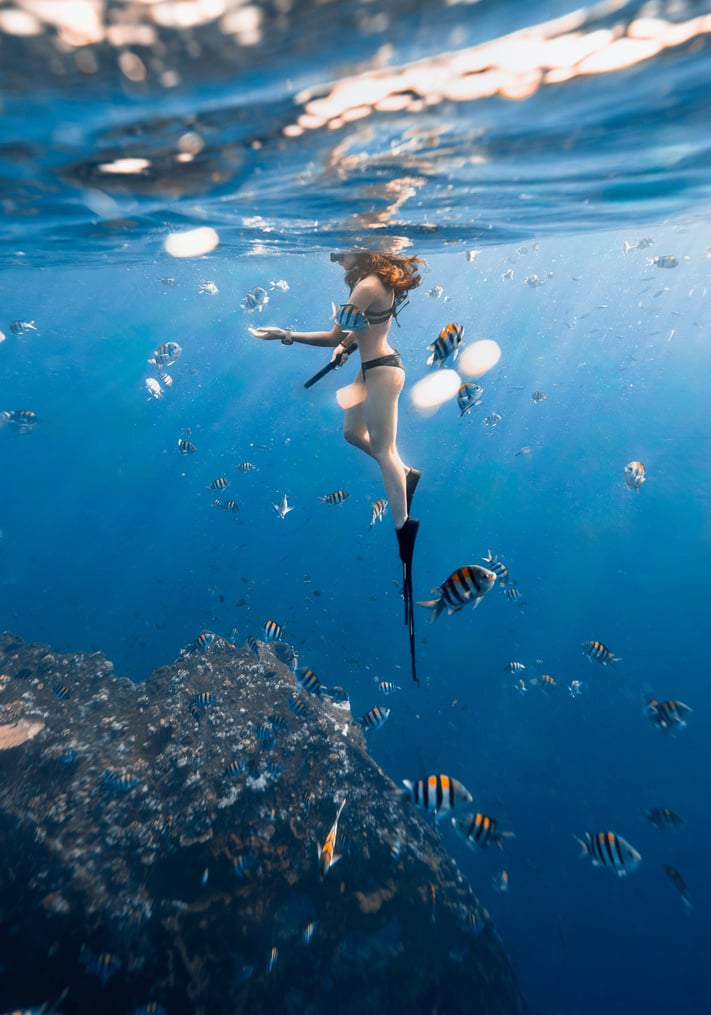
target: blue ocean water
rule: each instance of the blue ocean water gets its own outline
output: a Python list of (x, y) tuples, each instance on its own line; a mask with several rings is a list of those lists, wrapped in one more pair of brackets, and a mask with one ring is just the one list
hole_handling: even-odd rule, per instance
[[(253, 41), (227, 30), (241, 5), (183, 4), (200, 23), (165, 27), (181, 5), (135, 5), (133, 19), (157, 32), (153, 48), (103, 38), (78, 46), (48, 22), (36, 34), (16, 34), (10, 11), (41, 18), (20, 1), (1, 6), (5, 131), (0, 153), (5, 221), (1, 281), (0, 410), (32, 409), (40, 420), (30, 431), (0, 426), (0, 625), (62, 651), (102, 650), (120, 672), (142, 681), (205, 628), (244, 639), (271, 617), (322, 682), (346, 687), (356, 716), (378, 703), (393, 708), (388, 724), (369, 735), (373, 755), (396, 781), (440, 770), (463, 780), (479, 807), (516, 835), (503, 848), (473, 854), (444, 823), (441, 834), (497, 924), (533, 1013), (563, 1015), (626, 1011), (704, 1013), (711, 1007), (704, 957), (710, 899), (705, 866), (708, 712), (706, 616), (711, 535), (708, 382), (711, 364), (708, 91), (710, 14), (704, 4), (603, 4), (573, 16), (573, 4), (423, 4), (415, 10), (328, 7), (252, 8), (261, 32)], [(417, 614), (418, 689), (410, 681), (396, 547), (389, 516), (369, 531), (371, 505), (383, 494), (376, 466), (342, 442), (335, 391), (353, 377), (353, 362), (307, 391), (302, 383), (328, 359), (320, 350), (256, 343), (246, 327), (269, 322), (306, 330), (324, 327), (345, 290), (330, 248), (387, 243), (427, 258), (428, 270), (392, 336), (409, 372), (401, 404), (399, 447), (404, 459), (424, 471), (414, 506), (421, 523), (415, 562), (415, 595), (422, 600), (456, 568), (494, 553), (504, 560), (522, 596), (509, 602), (497, 588), (476, 608), (430, 623), (425, 609)], [(412, 386), (428, 374), (426, 348), (449, 320), (463, 324), (465, 344), (488, 337), (501, 346), (501, 361), (481, 379), (483, 403), (462, 418), (451, 399), (430, 415), (413, 405)], [(549, 38), (592, 42), (606, 34), (600, 53), (644, 36), (668, 39), (651, 56), (526, 87), (523, 65)], [(612, 828), (643, 854), (639, 870), (622, 879), (579, 858), (574, 837)], [(497, 40), (511, 56), (520, 97), (481, 85), (473, 50)], [(692, 709), (687, 728), (666, 735), (643, 716), (643, 695), (684, 701)], [(199, 226), (213, 226), (221, 243), (203, 255), (177, 259), (163, 248), (167, 236)], [(152, 351), (167, 340), (183, 346), (161, 399), (146, 391)], [(355, 89), (341, 111), (320, 122), (304, 93), (333, 98), (339, 81)], [(680, 831), (660, 831), (642, 819), (642, 808), (669, 806), (687, 820)], [(580, 643), (599, 639), (622, 660), (612, 668), (587, 661)], [(638, 492), (625, 486), (624, 466), (644, 462), (648, 479)], [(662, 864), (681, 870), (694, 908), (686, 909)], [(262, 312), (241, 309), (242, 298), (257, 285), (270, 291)], [(99, 168), (130, 157), (147, 163), (122, 174)], [(524, 662), (525, 695), (504, 666)], [(375, 687), (382, 678), (403, 688), (385, 701)], [(273, 509), (285, 492), (295, 509), (282, 521)], [(115, 26), (130, 5), (108, 5), (104, 18)], [(351, 495), (340, 507), (318, 498), (339, 488)], [(497, 894), (491, 880), (505, 867), (511, 890)], [(467, 72), (427, 78), (460, 59)], [(240, 503), (236, 513), (214, 509), (216, 496)], [(178, 454), (180, 435), (190, 435), (196, 454)], [(479, 61), (503, 74), (502, 52)], [(223, 474), (232, 482), (222, 494), (207, 488)], [(382, 85), (386, 70), (399, 69), (399, 83)], [(557, 681), (550, 695), (539, 684), (544, 673)], [(11, 321), (35, 323), (16, 335)]]

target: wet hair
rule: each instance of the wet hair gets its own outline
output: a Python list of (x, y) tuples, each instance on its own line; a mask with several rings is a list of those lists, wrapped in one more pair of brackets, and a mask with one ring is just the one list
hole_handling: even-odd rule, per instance
[(356, 284), (368, 276), (374, 274), (382, 281), (384, 285), (394, 290), (396, 296), (403, 294), (419, 286), (421, 279), (419, 270), (420, 266), (426, 267), (426, 262), (420, 257), (405, 257), (369, 252), (356, 252), (357, 261), (355, 265), (346, 271), (345, 281), (351, 292)]

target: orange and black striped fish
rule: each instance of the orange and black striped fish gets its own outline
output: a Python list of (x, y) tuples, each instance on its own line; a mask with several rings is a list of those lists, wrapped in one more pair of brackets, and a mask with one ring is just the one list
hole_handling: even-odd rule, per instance
[(642, 814), (645, 819), (659, 829), (677, 829), (683, 826), (686, 822), (683, 818), (668, 807), (657, 807), (649, 809), (643, 809)]
[(478, 812), (474, 814), (464, 814), (452, 818), (452, 823), (456, 831), (472, 849), (484, 848), (493, 843), (503, 850), (504, 838), (513, 837), (513, 833), (500, 831), (496, 820), (487, 815)]
[(674, 729), (686, 727), (687, 723), (685, 716), (693, 710), (682, 702), (677, 700), (669, 700), (660, 702), (650, 696), (646, 696), (644, 713), (650, 721), (664, 732)]
[(641, 862), (641, 856), (626, 840), (612, 832), (603, 832), (599, 833), (585, 833), (585, 840), (577, 839), (582, 848), (581, 856), (591, 856), (593, 865), (611, 868), (616, 871), (619, 876), (624, 876), (630, 871), (635, 871)]
[(427, 366), (441, 366), (451, 354), (453, 363), (457, 358), (461, 346), (464, 330), (463, 325), (453, 322), (446, 325), (440, 332), (436, 340), (426, 348), (432, 353), (427, 360)]
[(387, 510), (388, 502), (384, 499), (379, 499), (372, 505), (372, 513), (369, 528), (372, 528), (378, 520), (382, 521), (386, 508)]
[(388, 719), (391, 713), (391, 709), (387, 708), (382, 708), (376, 706), (371, 709), (358, 720), (359, 723), (364, 730), (374, 729), (378, 729), (382, 727)]
[(613, 665), (622, 660), (618, 657), (615, 657), (611, 651), (602, 643), (596, 640), (590, 640), (582, 643), (581, 646), (583, 654), (586, 655), (591, 662), (594, 660), (598, 662), (602, 665)]
[(445, 580), (441, 586), (432, 589), (433, 594), (439, 594), (438, 598), (434, 600), (417, 602), (420, 606), (432, 608), (431, 622), (435, 621), (446, 606), (449, 615), (459, 611), (464, 606), (470, 603), (475, 607), (494, 585), (497, 579), (496, 575), (493, 571), (479, 565), (473, 564), (460, 567)]
[(282, 626), (273, 620), (266, 620), (263, 626), (264, 641), (268, 642), (282, 640), (284, 630)]
[(344, 798), (339, 807), (334, 822), (320, 851), (320, 875), (323, 880), (331, 868), (341, 859), (341, 855), (335, 853), (336, 841), (338, 830), (338, 822), (346, 802), (346, 798)]
[(471, 803), (473, 797), (463, 784), (457, 780), (446, 775), (441, 774), (428, 777), (414, 782), (407, 780), (402, 780), (407, 792), (407, 796), (417, 806), (428, 812), (438, 816), (442, 812), (448, 811), (459, 805)]
[(332, 504), (342, 504), (350, 495), (347, 491), (340, 489), (323, 496), (319, 497), (319, 500), (323, 503)]

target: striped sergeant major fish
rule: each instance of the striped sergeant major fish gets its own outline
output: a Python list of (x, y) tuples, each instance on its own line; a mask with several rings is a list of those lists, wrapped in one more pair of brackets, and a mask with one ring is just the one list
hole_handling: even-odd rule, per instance
[(463, 566), (455, 571), (445, 580), (441, 586), (432, 589), (432, 594), (438, 594), (438, 599), (418, 602), (418, 605), (432, 609), (431, 622), (434, 622), (446, 607), (449, 615), (459, 611), (470, 602), (475, 608), (486, 594), (495, 584), (497, 577), (493, 571), (479, 565), (473, 564)]
[(333, 302), (331, 306), (332, 312), (332, 318), (344, 331), (361, 331), (366, 329), (371, 325), (365, 313), (353, 304), (349, 303), (338, 306)]
[(246, 472), (256, 470), (256, 466), (251, 462), (245, 461), (235, 466), (236, 469), (242, 472)]
[(16, 410), (5, 410), (0, 413), (0, 424), (7, 423), (14, 427), (21, 432), (25, 432), (31, 429), (39, 422), (39, 418), (34, 411), (26, 409), (18, 409)]
[(662, 865), (667, 875), (679, 893), (685, 906), (689, 909), (693, 908), (692, 903), (689, 897), (686, 884), (680, 872), (674, 867), (668, 864)]
[(602, 665), (612, 665), (621, 661), (621, 657), (615, 657), (611, 651), (602, 643), (596, 640), (590, 640), (582, 643), (581, 646), (583, 654), (586, 655), (591, 662), (594, 660), (598, 662)]
[(680, 727), (683, 728), (688, 724), (684, 716), (688, 713), (693, 710), (681, 701), (671, 700), (660, 702), (650, 696), (645, 696), (646, 703), (642, 713), (654, 724), (664, 732)]
[(626, 840), (610, 831), (597, 833), (585, 833), (585, 840), (574, 837), (582, 848), (581, 857), (589, 856), (594, 866), (600, 866), (610, 868), (616, 871), (619, 876), (623, 876), (639, 867), (642, 857)]
[(206, 708), (215, 704), (217, 699), (213, 693), (208, 691), (203, 691), (195, 694), (191, 700), (191, 705), (200, 708)]
[(483, 396), (484, 390), (480, 385), (471, 382), (460, 385), (457, 394), (457, 401), (460, 412), (460, 417), (471, 412), (472, 408), (480, 404)]
[(194, 651), (200, 651), (208, 648), (215, 641), (215, 635), (212, 631), (204, 630), (193, 640), (192, 647)]
[(383, 680), (378, 682), (378, 689), (381, 693), (385, 695), (389, 695), (401, 689), (400, 685), (396, 685), (392, 682)]
[(212, 502), (212, 506), (217, 509), (225, 511), (229, 513), (237, 513), (240, 509), (240, 503), (234, 500), (227, 500), (221, 501), (216, 499)]
[(646, 480), (646, 472), (645, 467), (640, 461), (630, 461), (624, 468), (624, 479), (628, 488), (638, 491)]
[(511, 673), (521, 672), (527, 668), (524, 663), (517, 661), (511, 661), (503, 668)]
[(426, 348), (431, 352), (427, 360), (427, 366), (441, 366), (451, 354), (453, 363), (456, 360), (460, 350), (464, 329), (461, 324), (453, 322), (446, 325), (440, 332), (436, 340)]
[(346, 802), (347, 798), (343, 798), (339, 807), (335, 819), (323, 845), (319, 851), (320, 869), (320, 874), (322, 881), (329, 871), (341, 858), (340, 854), (335, 853), (336, 844), (336, 840), (338, 832), (338, 822)]
[(342, 504), (350, 495), (347, 491), (340, 489), (323, 496), (319, 496), (319, 500), (323, 503), (334, 505), (335, 504)]
[(382, 708), (376, 706), (371, 709), (358, 720), (359, 725), (366, 731), (370, 729), (378, 729), (382, 727), (388, 719), (391, 713), (391, 709), (387, 708)]
[(266, 620), (263, 627), (264, 640), (267, 642), (278, 641), (282, 640), (284, 630), (282, 626), (273, 620)]
[(182, 437), (178, 439), (178, 449), (180, 453), (186, 455), (194, 453), (197, 451), (196, 446), (188, 439)]
[(474, 814), (462, 814), (451, 819), (456, 831), (472, 849), (484, 848), (493, 843), (503, 850), (504, 838), (513, 837), (514, 833), (499, 830), (497, 820), (478, 812)]
[(487, 556), (482, 558), (487, 568), (495, 573), (497, 577), (498, 588), (506, 585), (509, 577), (509, 571), (507, 567), (503, 562), (499, 560), (498, 556), (492, 554), (491, 550), (488, 550)]
[(387, 500), (383, 499), (379, 499), (373, 504), (371, 518), (369, 526), (370, 529), (375, 525), (376, 521), (382, 521), (385, 512), (388, 506)]
[(296, 678), (299, 688), (314, 696), (320, 696), (324, 688), (317, 676), (307, 666), (301, 666), (296, 674)]
[(129, 791), (139, 784), (140, 779), (128, 770), (120, 771), (112, 770), (107, 768), (103, 774), (103, 780), (104, 784), (114, 791), (120, 793), (124, 793)]
[(461, 804), (471, 803), (473, 797), (463, 784), (457, 780), (446, 775), (433, 775), (415, 782), (403, 780), (405, 788), (404, 795), (420, 808), (437, 816), (442, 812), (448, 811)]
[(230, 480), (224, 476), (220, 476), (214, 480), (208, 485), (207, 489), (212, 490), (223, 490), (230, 485)]
[(243, 298), (240, 305), (245, 310), (252, 313), (257, 309), (260, 313), (263, 308), (269, 301), (269, 297), (267, 292), (262, 286), (256, 286), (247, 292)]
[(668, 807), (658, 807), (642, 810), (643, 817), (651, 824), (661, 830), (668, 829), (677, 829), (683, 826), (686, 822), (683, 818)]
[(161, 368), (172, 366), (182, 353), (182, 348), (177, 342), (169, 341), (157, 347), (153, 352), (152, 357), (148, 359), (148, 363)]

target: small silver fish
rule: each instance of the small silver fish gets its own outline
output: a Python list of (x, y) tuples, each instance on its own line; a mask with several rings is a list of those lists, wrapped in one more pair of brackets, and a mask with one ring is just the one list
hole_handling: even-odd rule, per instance
[(145, 380), (145, 388), (148, 394), (155, 399), (163, 399), (163, 390), (158, 381), (151, 377), (150, 377)]
[(273, 290), (275, 289), (281, 292), (285, 292), (289, 291), (289, 286), (288, 282), (282, 279), (277, 280), (271, 280), (269, 284), (271, 289)]
[(288, 513), (294, 509), (294, 507), (289, 505), (288, 502), (287, 495), (284, 494), (280, 504), (274, 504), (273, 507), (278, 514), (280, 519), (284, 519)]
[(647, 265), (651, 266), (653, 265), (662, 268), (670, 269), (678, 266), (679, 262), (673, 255), (665, 255), (652, 258), (647, 258)]
[(502, 420), (502, 416), (496, 412), (492, 412), (483, 419), (483, 425), (488, 429), (492, 429), (496, 427)]
[(37, 331), (34, 321), (15, 320), (10, 323), (11, 330), (15, 335), (25, 334), (31, 331)]
[(219, 290), (215, 282), (211, 280), (200, 282), (198, 290), (199, 294), (205, 294), (214, 295), (218, 294)]

